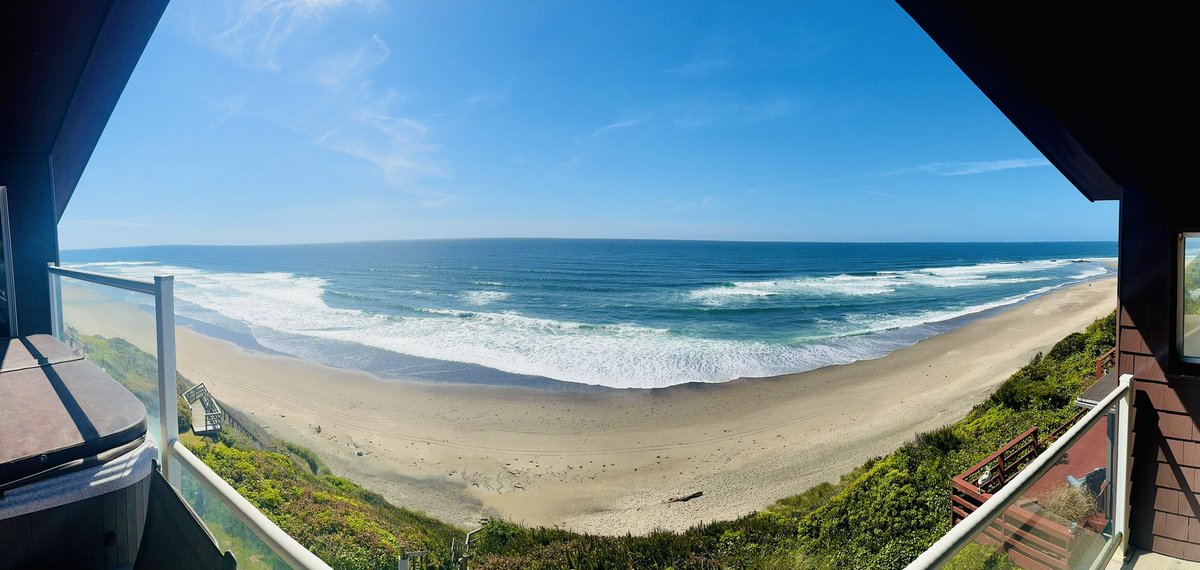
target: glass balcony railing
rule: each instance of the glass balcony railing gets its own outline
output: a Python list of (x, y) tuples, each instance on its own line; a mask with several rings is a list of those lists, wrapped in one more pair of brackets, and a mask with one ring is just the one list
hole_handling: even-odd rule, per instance
[[(153, 283), (53, 266), (48, 268), (53, 328), (56, 336), (78, 350), (125, 386), (147, 407), (148, 431), (157, 444), (163, 475), (202, 519), (222, 548), (233, 552), (240, 567), (326, 569), (330, 567), (278, 527), (179, 442), (179, 394), (176, 381), (173, 277), (155, 277)], [(143, 360), (127, 357), (132, 351), (104, 350), (108, 343), (129, 342), (150, 356)]]
[(1018, 568), (1034, 570), (1103, 568), (1117, 551), (1125, 552), (1128, 534), (1130, 442), (1131, 375), (1121, 376), (1116, 388), (1060, 435), (1038, 455), (1030, 452), (1039, 448), (1035, 427), (952, 481), (951, 514), (954, 524), (950, 531), (907, 567), (911, 569), (944, 568), (966, 569), (985, 568)]

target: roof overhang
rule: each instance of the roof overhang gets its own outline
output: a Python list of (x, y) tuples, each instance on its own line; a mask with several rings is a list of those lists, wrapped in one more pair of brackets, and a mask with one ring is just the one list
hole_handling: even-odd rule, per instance
[(50, 154), (57, 213), (60, 218), (108, 120), (169, 0), (19, 0), (0, 3), (0, 152), (29, 152)]
[(1119, 200), (1121, 187), (1163, 176), (1191, 154), (1178, 143), (1180, 131), (1186, 137), (1196, 123), (1196, 106), (1183, 71), (1191, 68), (1193, 18), (1162, 5), (1090, 2), (979, 2), (955, 0), (896, 0), (1011, 122), (1090, 200)]

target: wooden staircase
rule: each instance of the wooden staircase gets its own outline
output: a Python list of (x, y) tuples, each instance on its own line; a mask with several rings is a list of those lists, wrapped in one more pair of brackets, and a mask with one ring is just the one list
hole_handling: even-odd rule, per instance
[[(185, 391), (182, 395), (192, 408), (192, 430), (194, 434), (202, 436), (214, 436), (218, 434), (226, 421), (225, 414), (217, 401), (202, 382)], [(199, 417), (201, 421), (197, 421)]]

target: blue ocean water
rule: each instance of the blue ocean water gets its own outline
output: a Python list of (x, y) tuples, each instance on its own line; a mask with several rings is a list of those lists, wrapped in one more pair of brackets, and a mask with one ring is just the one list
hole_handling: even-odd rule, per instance
[(623, 388), (646, 388), (782, 374), (880, 356), (961, 324), (966, 319), (1066, 285), (1111, 275), (1117, 244), (1105, 242), (1031, 243), (773, 243), (623, 240), (492, 239), (411, 241), (275, 246), (178, 246), (64, 251), (64, 265), (134, 277), (175, 274), (178, 311), (187, 321), (211, 333), (247, 339), (269, 349), (336, 366), (364, 369), (388, 377), (467, 382), (501, 382), (561, 387), (558, 382)]

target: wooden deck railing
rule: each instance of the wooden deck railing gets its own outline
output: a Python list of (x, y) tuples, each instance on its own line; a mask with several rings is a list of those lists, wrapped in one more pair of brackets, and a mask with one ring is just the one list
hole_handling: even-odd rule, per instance
[[(1033, 426), (970, 468), (951, 480), (951, 509), (952, 525), (956, 525), (976, 510), (1043, 451), (1044, 447), (1061, 437), (1089, 411), (1081, 410), (1069, 420), (1050, 432), (1044, 440), (1039, 440), (1039, 428)], [(1025, 508), (1026, 503), (1018, 502), (1010, 507), (979, 535), (978, 539), (1004, 553), (1021, 568), (1047, 570), (1067, 569), (1070, 565), (1069, 548), (1072, 533), (1065, 525), (1041, 516)], [(1116, 347), (1096, 358), (1095, 379), (1099, 379), (1116, 366)]]
[(1100, 380), (1106, 372), (1112, 369), (1116, 366), (1117, 350), (1115, 346), (1113, 348), (1105, 352), (1096, 360), (1095, 377), (1096, 380)]
[(1037, 426), (1033, 426), (952, 480), (954, 486), (973, 490), (978, 493), (992, 494), (1002, 486), (1040, 452)]
[[(1004, 553), (1021, 568), (1032, 570), (1066, 570), (1069, 566), (1069, 546), (1072, 535), (1067, 527), (1028, 510), (1022, 502), (1011, 506), (978, 536), (977, 540)], [(951, 507), (952, 525), (957, 524), (976, 510), (1043, 450), (1038, 438), (1038, 426), (1033, 426), (972, 467), (952, 479)], [(1060, 434), (1066, 430), (1061, 428), (1056, 431)], [(1073, 421), (1064, 425), (1069, 427)]]

